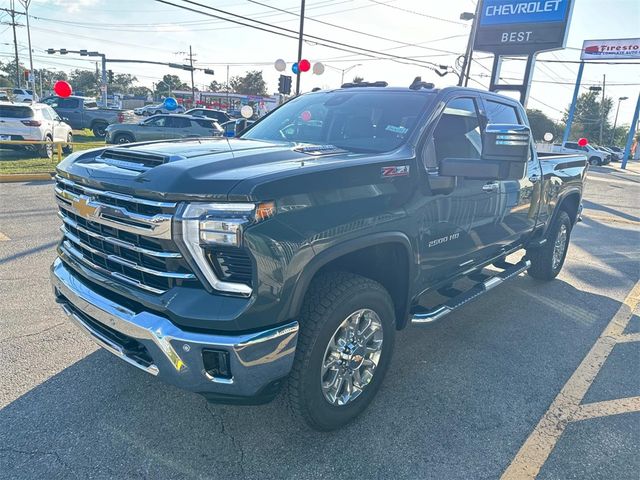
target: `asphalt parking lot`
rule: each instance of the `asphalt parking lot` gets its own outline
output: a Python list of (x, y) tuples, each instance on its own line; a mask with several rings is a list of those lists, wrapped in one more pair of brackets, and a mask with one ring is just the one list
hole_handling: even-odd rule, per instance
[(238, 407), (207, 404), (201, 397), (165, 385), (98, 348), (70, 324), (52, 298), (48, 275), (59, 233), (51, 183), (0, 184), (0, 363), (4, 365), (0, 381), (0, 478), (23, 479), (122, 478), (359, 478), (508, 479), (637, 479), (640, 468), (640, 299), (640, 170), (623, 172), (617, 167), (596, 167), (588, 174), (584, 221), (575, 227), (565, 267), (556, 281), (542, 284), (523, 274), (435, 325), (409, 328), (398, 335), (394, 360), (382, 389), (371, 407), (354, 424), (330, 434), (307, 431), (289, 418), (282, 398), (261, 407)]

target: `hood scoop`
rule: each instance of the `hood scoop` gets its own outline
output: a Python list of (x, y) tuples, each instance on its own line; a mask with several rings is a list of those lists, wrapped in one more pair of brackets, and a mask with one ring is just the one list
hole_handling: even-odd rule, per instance
[(186, 159), (186, 157), (178, 155), (173, 155), (151, 152), (131, 150), (127, 148), (114, 148), (104, 150), (100, 155), (95, 158), (95, 162), (103, 163), (115, 167), (138, 172), (145, 172), (157, 166), (174, 161)]

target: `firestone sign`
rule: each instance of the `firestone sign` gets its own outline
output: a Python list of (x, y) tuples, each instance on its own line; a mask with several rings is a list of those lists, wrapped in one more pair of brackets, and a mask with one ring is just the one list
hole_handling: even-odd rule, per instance
[(633, 39), (592, 40), (585, 40), (583, 44), (581, 55), (581, 60), (621, 60), (640, 59), (640, 37)]
[(565, 44), (567, 31), (573, 5), (573, 0), (539, 0), (535, 1), (517, 0), (483, 0), (474, 43), (474, 50), (488, 52), (496, 54), (527, 55), (537, 52), (563, 48)]

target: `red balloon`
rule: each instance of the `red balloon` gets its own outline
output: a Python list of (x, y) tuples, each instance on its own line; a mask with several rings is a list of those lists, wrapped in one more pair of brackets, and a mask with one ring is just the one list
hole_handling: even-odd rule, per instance
[(588, 144), (588, 140), (585, 138), (580, 138), (578, 141), (578, 145), (582, 147), (586, 146)]
[(311, 67), (311, 63), (307, 60), (306, 59), (302, 59), (299, 63), (299, 68), (301, 72), (305, 72), (309, 71)]
[(312, 116), (311, 112), (307, 110), (306, 110), (301, 113), (300, 118), (305, 122), (307, 122), (311, 120)]
[(70, 84), (68, 82), (64, 81), (57, 81), (54, 85), (54, 89), (53, 89), (57, 96), (65, 98), (68, 97), (72, 94), (72, 88)]

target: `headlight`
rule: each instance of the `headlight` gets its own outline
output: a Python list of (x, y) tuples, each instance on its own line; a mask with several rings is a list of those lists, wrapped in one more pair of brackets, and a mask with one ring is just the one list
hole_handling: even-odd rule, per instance
[(271, 217), (275, 214), (275, 207), (272, 201), (258, 204), (250, 203), (187, 203), (177, 217), (181, 225), (181, 231), (182, 243), (202, 274), (213, 289), (220, 291), (248, 296), (252, 294), (252, 288), (248, 285), (241, 283), (226, 282), (218, 278), (207, 256), (207, 250), (217, 246), (238, 247), (242, 245), (243, 230), (251, 225)]

